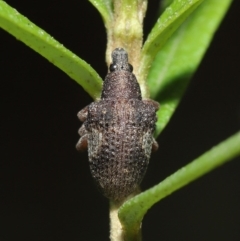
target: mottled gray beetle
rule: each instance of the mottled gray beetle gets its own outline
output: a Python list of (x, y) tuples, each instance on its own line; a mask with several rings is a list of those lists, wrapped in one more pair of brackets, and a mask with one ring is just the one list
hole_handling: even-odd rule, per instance
[(147, 168), (152, 149), (155, 150), (159, 147), (153, 137), (153, 133), (155, 129), (156, 113), (160, 104), (150, 99), (142, 100), (140, 88), (136, 78), (132, 72), (133, 68), (128, 62), (128, 54), (123, 48), (117, 48), (112, 53), (112, 63), (109, 68), (110, 70), (105, 79), (101, 96), (101, 100), (92, 103), (78, 113), (78, 117), (83, 123), (82, 127), (78, 130), (81, 137), (76, 146), (77, 150), (84, 150), (88, 147), (89, 160), (91, 173), (97, 184), (105, 196), (112, 200), (121, 201), (136, 190), (143, 178)]

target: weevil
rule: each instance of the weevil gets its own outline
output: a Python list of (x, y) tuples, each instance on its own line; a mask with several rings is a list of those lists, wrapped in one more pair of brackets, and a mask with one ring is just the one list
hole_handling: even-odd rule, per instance
[(90, 104), (78, 113), (78, 117), (83, 123), (82, 127), (78, 130), (81, 137), (76, 146), (77, 150), (81, 151), (88, 148), (88, 152), (90, 168), (91, 173), (101, 192), (108, 198), (115, 201), (120, 201), (124, 199), (136, 190), (141, 182), (147, 169), (151, 152), (157, 149), (158, 145), (153, 136), (155, 125), (157, 119), (156, 112), (159, 108), (159, 104), (153, 100), (147, 99), (142, 99), (140, 87), (134, 74), (132, 65), (128, 63), (128, 53), (122, 48), (116, 48), (112, 53), (112, 62), (109, 68), (109, 72), (104, 80), (101, 99)]

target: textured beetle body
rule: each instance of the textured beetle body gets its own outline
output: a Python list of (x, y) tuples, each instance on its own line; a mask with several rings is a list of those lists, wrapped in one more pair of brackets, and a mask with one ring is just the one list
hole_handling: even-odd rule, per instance
[(135, 76), (132, 72), (132, 66), (128, 63), (126, 50), (118, 48), (112, 52), (113, 62), (110, 67), (110, 72), (105, 79), (101, 99), (102, 100), (94, 102), (84, 109), (78, 114), (80, 120), (85, 121), (78, 133), (82, 136), (77, 145), (77, 150), (82, 150), (88, 146), (89, 160), (91, 173), (103, 194), (110, 199), (115, 200), (121, 200), (134, 192), (142, 180), (147, 168), (152, 148), (156, 149), (157, 145), (153, 137), (156, 119), (156, 112), (158, 108), (158, 104), (151, 100), (142, 100), (140, 88)]

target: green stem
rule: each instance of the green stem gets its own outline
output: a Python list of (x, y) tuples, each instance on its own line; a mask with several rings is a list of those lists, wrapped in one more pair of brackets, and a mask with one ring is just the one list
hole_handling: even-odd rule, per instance
[(129, 58), (129, 62), (133, 65), (136, 76), (138, 75), (138, 68), (140, 60), (140, 55), (142, 46), (143, 32), (143, 19), (144, 19), (147, 7), (147, 0), (113, 0), (114, 11), (112, 23), (107, 26), (107, 32), (108, 42), (107, 46), (106, 57), (107, 65), (109, 66), (111, 59), (111, 54), (114, 49), (118, 47), (122, 47), (128, 52)]
[(140, 224), (136, 229), (133, 230), (133, 228), (130, 233), (126, 233), (124, 228), (123, 228), (122, 224), (119, 219), (118, 212), (119, 214), (119, 209), (122, 205), (123, 203), (132, 198), (141, 192), (139, 187), (138, 189), (137, 187), (136, 191), (129, 196), (124, 200), (120, 202), (110, 201), (110, 240), (113, 241), (141, 241), (142, 239), (141, 228)]

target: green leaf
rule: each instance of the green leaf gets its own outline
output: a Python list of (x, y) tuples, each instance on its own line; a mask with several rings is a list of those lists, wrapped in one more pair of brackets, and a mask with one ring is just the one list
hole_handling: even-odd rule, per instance
[(139, 68), (138, 73), (138, 77), (139, 83), (143, 86), (142, 91), (144, 97), (149, 97), (148, 93), (147, 93), (143, 83), (146, 81), (148, 73), (152, 63), (160, 49), (161, 49), (168, 39), (174, 32), (184, 21), (198, 6), (203, 0), (175, 0), (170, 6), (166, 8), (166, 9), (157, 21), (157, 22), (153, 28), (146, 41), (144, 44), (141, 55), (141, 59)]
[(148, 77), (149, 90), (152, 98), (159, 101), (161, 105), (160, 109), (158, 112), (158, 119), (156, 131), (157, 135), (163, 130), (174, 112), (180, 100), (183, 95), (191, 77), (199, 65), (213, 37), (213, 36), (230, 5), (233, 0), (206, 0), (195, 11), (173, 35), (158, 54), (153, 64)]
[(109, 25), (113, 17), (112, 2), (112, 0), (89, 0), (89, 2), (91, 2), (94, 7), (98, 10), (102, 17), (105, 24), (105, 26)]
[(35, 25), (26, 18), (4, 2), (0, 0), (0, 27), (2, 28), (11, 34), (47, 59), (63, 71), (82, 86), (94, 99), (98, 98), (100, 96), (102, 85), (102, 81), (100, 77), (92, 67), (84, 61), (67, 49), (61, 44), (55, 40), (48, 34), (44, 31)]
[(119, 218), (122, 224), (127, 236), (131, 237), (133, 232), (140, 228), (140, 224), (145, 214), (153, 205), (172, 193), (203, 175), (209, 172), (219, 166), (236, 157), (240, 155), (240, 132), (238, 132), (232, 136), (219, 144), (202, 155), (186, 166), (182, 168), (173, 174), (157, 185), (150, 189), (136, 196), (123, 204), (119, 211)]

